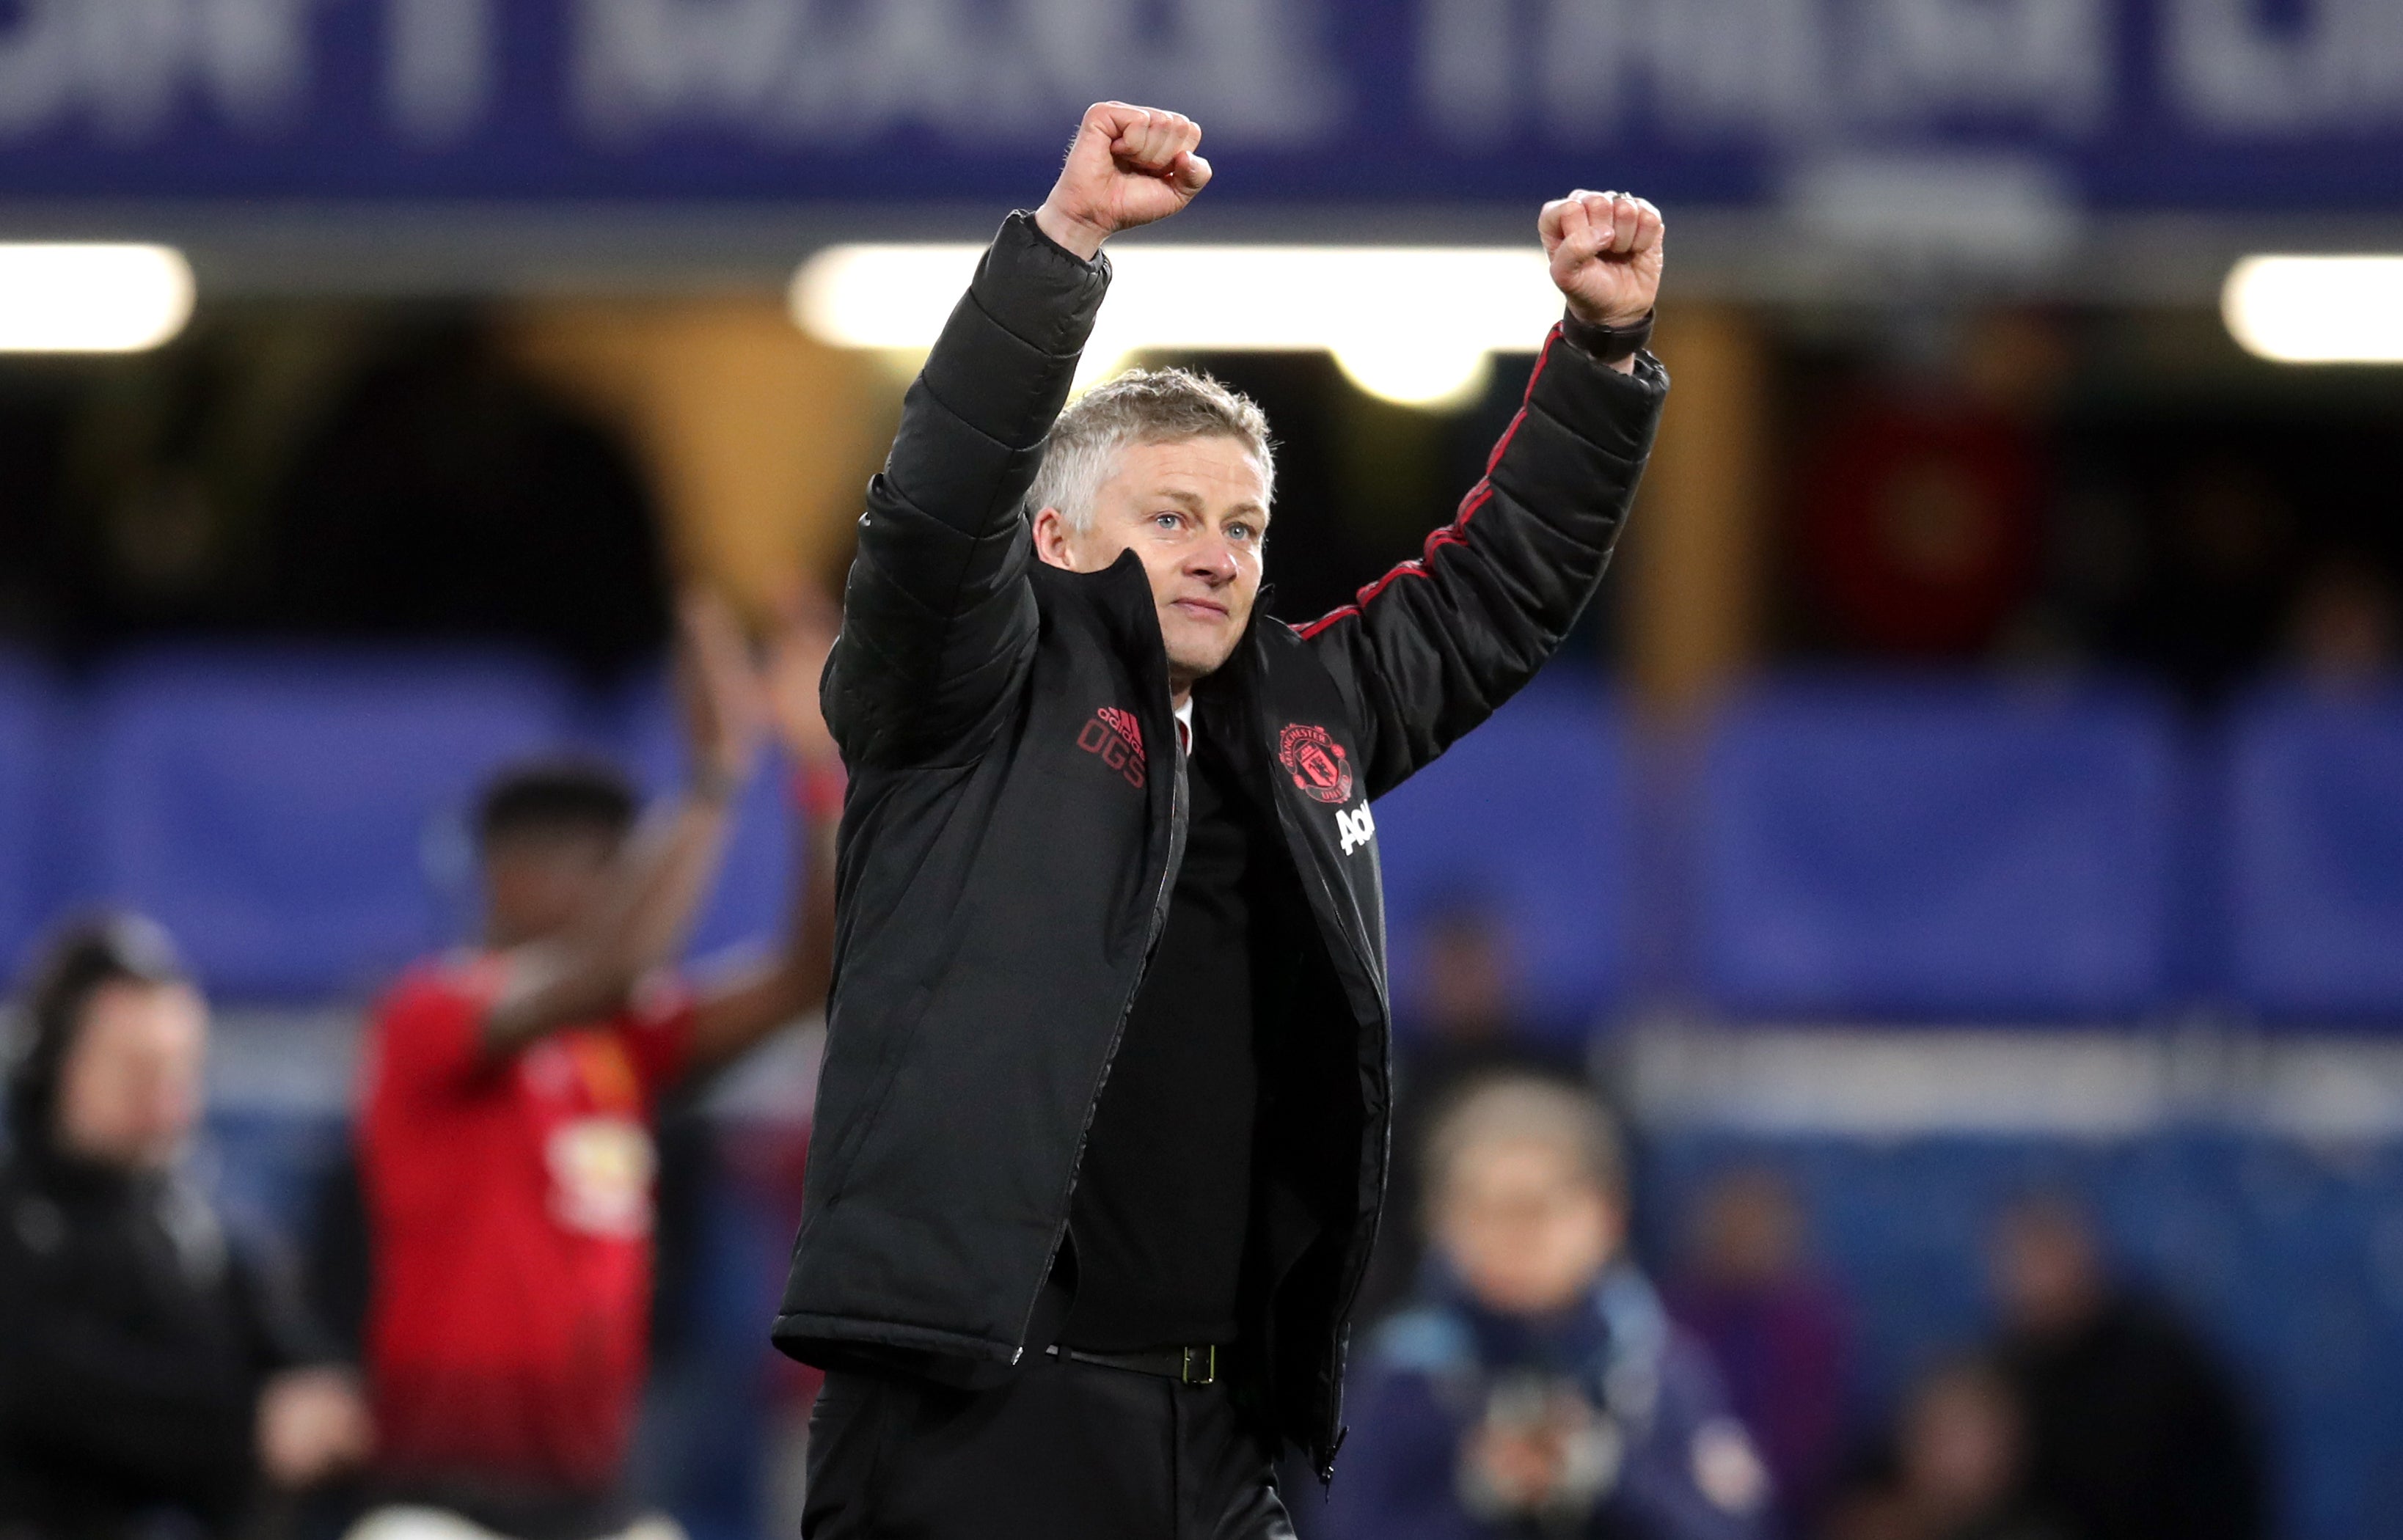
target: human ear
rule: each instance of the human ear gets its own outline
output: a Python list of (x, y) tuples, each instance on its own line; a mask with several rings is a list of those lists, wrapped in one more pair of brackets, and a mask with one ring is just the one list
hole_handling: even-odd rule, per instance
[(1070, 547), (1070, 530), (1063, 514), (1055, 506), (1047, 506), (1038, 511), (1033, 521), (1033, 536), (1036, 554), (1045, 563), (1070, 570), (1076, 570)]

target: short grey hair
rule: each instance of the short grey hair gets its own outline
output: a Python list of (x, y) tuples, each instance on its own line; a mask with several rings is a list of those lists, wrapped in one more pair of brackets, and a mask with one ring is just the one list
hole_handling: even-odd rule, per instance
[(1052, 428), (1044, 460), (1026, 498), (1025, 512), (1030, 520), (1044, 507), (1057, 507), (1073, 530), (1089, 529), (1100, 489), (1114, 472), (1120, 452), (1134, 445), (1217, 437), (1236, 439), (1255, 460), (1273, 494), (1274, 459), (1266, 416), (1252, 399), (1197, 371), (1171, 368), (1129, 370), (1088, 391), (1066, 407)]
[(1591, 1093), (1558, 1079), (1522, 1071), (1502, 1071), (1476, 1080), (1449, 1102), (1438, 1114), (1422, 1152), (1428, 1199), (1438, 1200), (1462, 1158), (1470, 1149), (1501, 1143), (1540, 1143), (1563, 1149), (1594, 1186), (1614, 1199), (1624, 1200), (1628, 1178), (1625, 1148), (1617, 1121)]

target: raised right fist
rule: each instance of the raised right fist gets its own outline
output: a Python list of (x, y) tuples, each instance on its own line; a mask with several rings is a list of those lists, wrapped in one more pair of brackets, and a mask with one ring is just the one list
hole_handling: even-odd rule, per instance
[(1200, 126), (1180, 114), (1106, 101), (1087, 109), (1057, 182), (1036, 216), (1039, 228), (1053, 241), (1090, 261), (1109, 235), (1167, 217), (1182, 210), (1211, 178), (1210, 164), (1193, 152), (1202, 138)]

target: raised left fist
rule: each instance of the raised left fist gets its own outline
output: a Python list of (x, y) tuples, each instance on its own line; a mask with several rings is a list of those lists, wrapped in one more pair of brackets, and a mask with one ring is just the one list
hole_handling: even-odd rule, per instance
[(1565, 296), (1570, 312), (1590, 324), (1623, 326), (1638, 322), (1654, 309), (1663, 267), (1664, 220), (1654, 204), (1628, 194), (1580, 190), (1544, 205), (1538, 226), (1554, 281)]

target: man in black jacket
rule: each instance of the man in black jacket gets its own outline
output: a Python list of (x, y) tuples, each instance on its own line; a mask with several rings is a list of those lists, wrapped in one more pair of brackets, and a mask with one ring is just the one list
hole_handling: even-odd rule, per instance
[(2257, 1540), (2271, 1529), (2259, 1450), (2233, 1373), (2168, 1304), (2111, 1276), (2091, 1215), (2065, 1194), (2037, 1192), (2014, 1203), (2001, 1214), (1992, 1238), (1992, 1267), (2004, 1321), (1998, 1365), (2018, 1400), (2026, 1448), (2023, 1496), (2077, 1540)]
[(1209, 180), (1195, 124), (1116, 102), (1090, 109), (1044, 208), (1007, 220), (910, 394), (887, 469), (873, 481), (823, 701), (852, 776), (839, 861), (838, 964), (803, 1222), (775, 1336), (785, 1350), (831, 1371), (813, 1425), (806, 1535), (1288, 1535), (1271, 1470), (1282, 1439), (1332, 1473), (1348, 1318), (1373, 1237), (1386, 1171), (1388, 1005), (1371, 803), (1492, 714), (1557, 647), (1599, 582), (1647, 452), (1667, 378), (1642, 352), (1662, 261), (1660, 216), (1640, 199), (1581, 192), (1546, 206), (1538, 225), (1570, 316), (1546, 341), (1525, 403), (1456, 519), (1351, 605), (1300, 628), (1256, 613), (1272, 482), (1265, 423), (1250, 402), (1181, 371), (1122, 378), (1061, 410), (1109, 276), (1103, 240), (1179, 211)]

